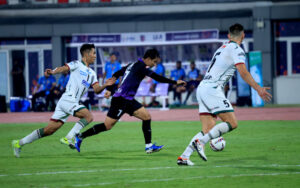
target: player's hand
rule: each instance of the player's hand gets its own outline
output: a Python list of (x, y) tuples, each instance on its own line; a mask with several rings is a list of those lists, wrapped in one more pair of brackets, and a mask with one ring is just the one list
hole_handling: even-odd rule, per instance
[(114, 78), (110, 78), (106, 80), (104, 84), (105, 86), (109, 86), (113, 85), (116, 81), (117, 80), (113, 77)]
[(111, 95), (111, 92), (110, 91), (106, 91), (104, 95), (104, 96), (107, 100)]
[(181, 80), (177, 80), (177, 85), (187, 86), (186, 85), (187, 83), (185, 81)]
[(270, 90), (272, 88), (268, 87), (260, 87), (257, 91), (259, 95), (264, 101), (269, 102), (271, 101), (272, 97), (272, 95), (266, 90)]
[(51, 69), (46, 69), (44, 74), (46, 75), (44, 76), (49, 76), (53, 74), (54, 71)]

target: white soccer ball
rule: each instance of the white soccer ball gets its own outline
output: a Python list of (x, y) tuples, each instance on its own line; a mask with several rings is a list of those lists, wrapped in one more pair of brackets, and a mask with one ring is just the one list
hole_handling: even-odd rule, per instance
[(221, 151), (225, 148), (226, 142), (223, 137), (217, 137), (219, 138), (212, 139), (210, 142), (210, 148), (214, 151)]

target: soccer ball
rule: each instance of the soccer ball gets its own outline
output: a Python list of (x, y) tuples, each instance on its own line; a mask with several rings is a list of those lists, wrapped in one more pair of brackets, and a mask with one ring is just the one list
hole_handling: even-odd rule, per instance
[(210, 142), (210, 148), (214, 151), (221, 151), (225, 148), (226, 142), (223, 137), (217, 137), (219, 138), (212, 139)]

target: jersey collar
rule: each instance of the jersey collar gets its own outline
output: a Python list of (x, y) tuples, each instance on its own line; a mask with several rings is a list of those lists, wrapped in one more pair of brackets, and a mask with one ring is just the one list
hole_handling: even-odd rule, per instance
[(89, 68), (85, 63), (81, 60), (81, 63), (85, 66)]
[(138, 58), (138, 61), (145, 63), (141, 58)]

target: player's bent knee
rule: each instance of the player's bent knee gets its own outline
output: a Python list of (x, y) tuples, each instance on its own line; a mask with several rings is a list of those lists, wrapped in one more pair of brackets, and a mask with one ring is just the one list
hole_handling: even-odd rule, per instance
[(87, 117), (86, 116), (86, 120), (89, 122), (87, 123), (90, 123), (94, 120), (92, 115), (91, 115)]
[(232, 128), (232, 129), (236, 129), (238, 127), (238, 123), (236, 121), (234, 122), (230, 122), (230, 124)]
[(106, 129), (107, 131), (112, 129), (112, 126), (110, 125), (105, 124)]
[(147, 114), (144, 119), (144, 121), (151, 120), (151, 115), (149, 114)]

